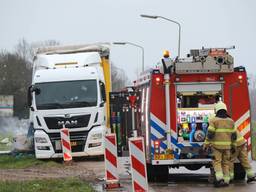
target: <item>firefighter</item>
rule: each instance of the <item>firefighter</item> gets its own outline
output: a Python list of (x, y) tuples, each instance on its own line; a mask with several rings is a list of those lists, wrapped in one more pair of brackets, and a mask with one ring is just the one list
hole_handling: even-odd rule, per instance
[(221, 101), (215, 104), (215, 110), (216, 116), (209, 121), (209, 125), (204, 145), (204, 149), (206, 150), (210, 147), (212, 151), (213, 159), (212, 163), (215, 174), (215, 187), (228, 186), (230, 180), (229, 169), (231, 154), (230, 149), (231, 151), (232, 144), (235, 140), (236, 133), (234, 125), (234, 121), (228, 116), (227, 112), (227, 108), (225, 104)]
[(230, 170), (230, 180), (233, 180), (234, 178), (234, 164), (237, 158), (238, 158), (241, 164), (245, 170), (247, 175), (247, 183), (249, 183), (253, 181), (256, 181), (256, 178), (249, 161), (248, 159), (247, 144), (246, 140), (244, 138), (240, 133), (238, 130), (236, 131), (237, 137), (235, 144), (234, 142), (235, 147), (233, 148), (234, 150), (231, 155)]

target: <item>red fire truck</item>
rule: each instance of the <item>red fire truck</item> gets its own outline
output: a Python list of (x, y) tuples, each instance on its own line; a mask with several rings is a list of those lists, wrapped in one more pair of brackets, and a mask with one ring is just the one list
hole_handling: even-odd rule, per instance
[[(147, 167), (149, 181), (155, 178), (162, 179), (168, 179), (169, 168), (176, 168), (183, 166), (190, 170), (197, 170), (203, 166), (210, 167), (211, 159), (211, 153), (203, 151), (202, 147), (207, 131), (209, 118), (214, 114), (214, 105), (219, 99), (227, 104), (228, 112), (234, 121), (237, 128), (247, 140), (248, 152), (250, 156), (251, 151), (250, 122), (250, 106), (247, 76), (245, 68), (241, 66), (234, 67), (233, 57), (228, 52), (228, 48), (204, 48), (191, 50), (186, 59), (180, 59), (172, 60), (166, 54), (162, 61), (162, 66), (150, 70), (143, 73), (139, 79), (134, 82), (136, 93), (139, 99), (137, 102), (137, 109), (136, 126), (139, 136), (145, 137)], [(241, 179), (245, 177), (245, 174), (239, 163), (235, 167), (235, 179)]]

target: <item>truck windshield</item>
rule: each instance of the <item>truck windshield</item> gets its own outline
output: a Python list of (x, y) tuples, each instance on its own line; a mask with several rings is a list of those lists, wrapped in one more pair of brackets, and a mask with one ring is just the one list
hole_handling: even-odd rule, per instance
[(79, 81), (70, 81), (56, 82), (38, 83), (34, 85), (39, 91), (35, 93), (36, 97), (35, 95), (37, 109), (49, 109), (72, 108), (76, 108), (96, 106), (97, 104), (97, 85), (96, 80), (83, 80)]

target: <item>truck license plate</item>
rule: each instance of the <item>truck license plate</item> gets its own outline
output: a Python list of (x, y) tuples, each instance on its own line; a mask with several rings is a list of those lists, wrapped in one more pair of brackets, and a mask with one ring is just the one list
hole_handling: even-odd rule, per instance
[(62, 141), (59, 140), (55, 141), (55, 146), (56, 150), (61, 150), (62, 149), (61, 142)]
[(167, 160), (174, 159), (174, 155), (172, 154), (155, 154), (154, 157), (155, 160)]
[[(61, 150), (62, 148), (62, 146), (61, 141), (57, 141), (59, 140), (55, 141), (55, 146), (56, 150)], [(77, 142), (76, 141), (72, 141), (71, 143), (70, 141), (71, 146), (77, 146)]]

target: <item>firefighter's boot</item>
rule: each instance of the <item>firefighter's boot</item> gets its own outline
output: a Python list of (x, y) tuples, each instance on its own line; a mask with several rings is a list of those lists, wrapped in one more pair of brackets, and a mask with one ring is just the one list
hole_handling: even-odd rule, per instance
[(256, 176), (252, 176), (254, 177), (250, 177), (247, 179), (247, 183), (252, 183), (250, 182), (256, 181)]
[(210, 175), (208, 177), (208, 182), (212, 184), (215, 182), (215, 173), (213, 167), (211, 167), (210, 170)]
[(214, 184), (214, 185), (216, 188), (228, 186), (229, 184), (224, 182), (224, 180), (222, 179), (220, 180), (216, 180)]
[(247, 183), (252, 183), (250, 182), (256, 181), (256, 177), (255, 173), (254, 173), (252, 168), (248, 168), (250, 169), (245, 169), (247, 176)]

